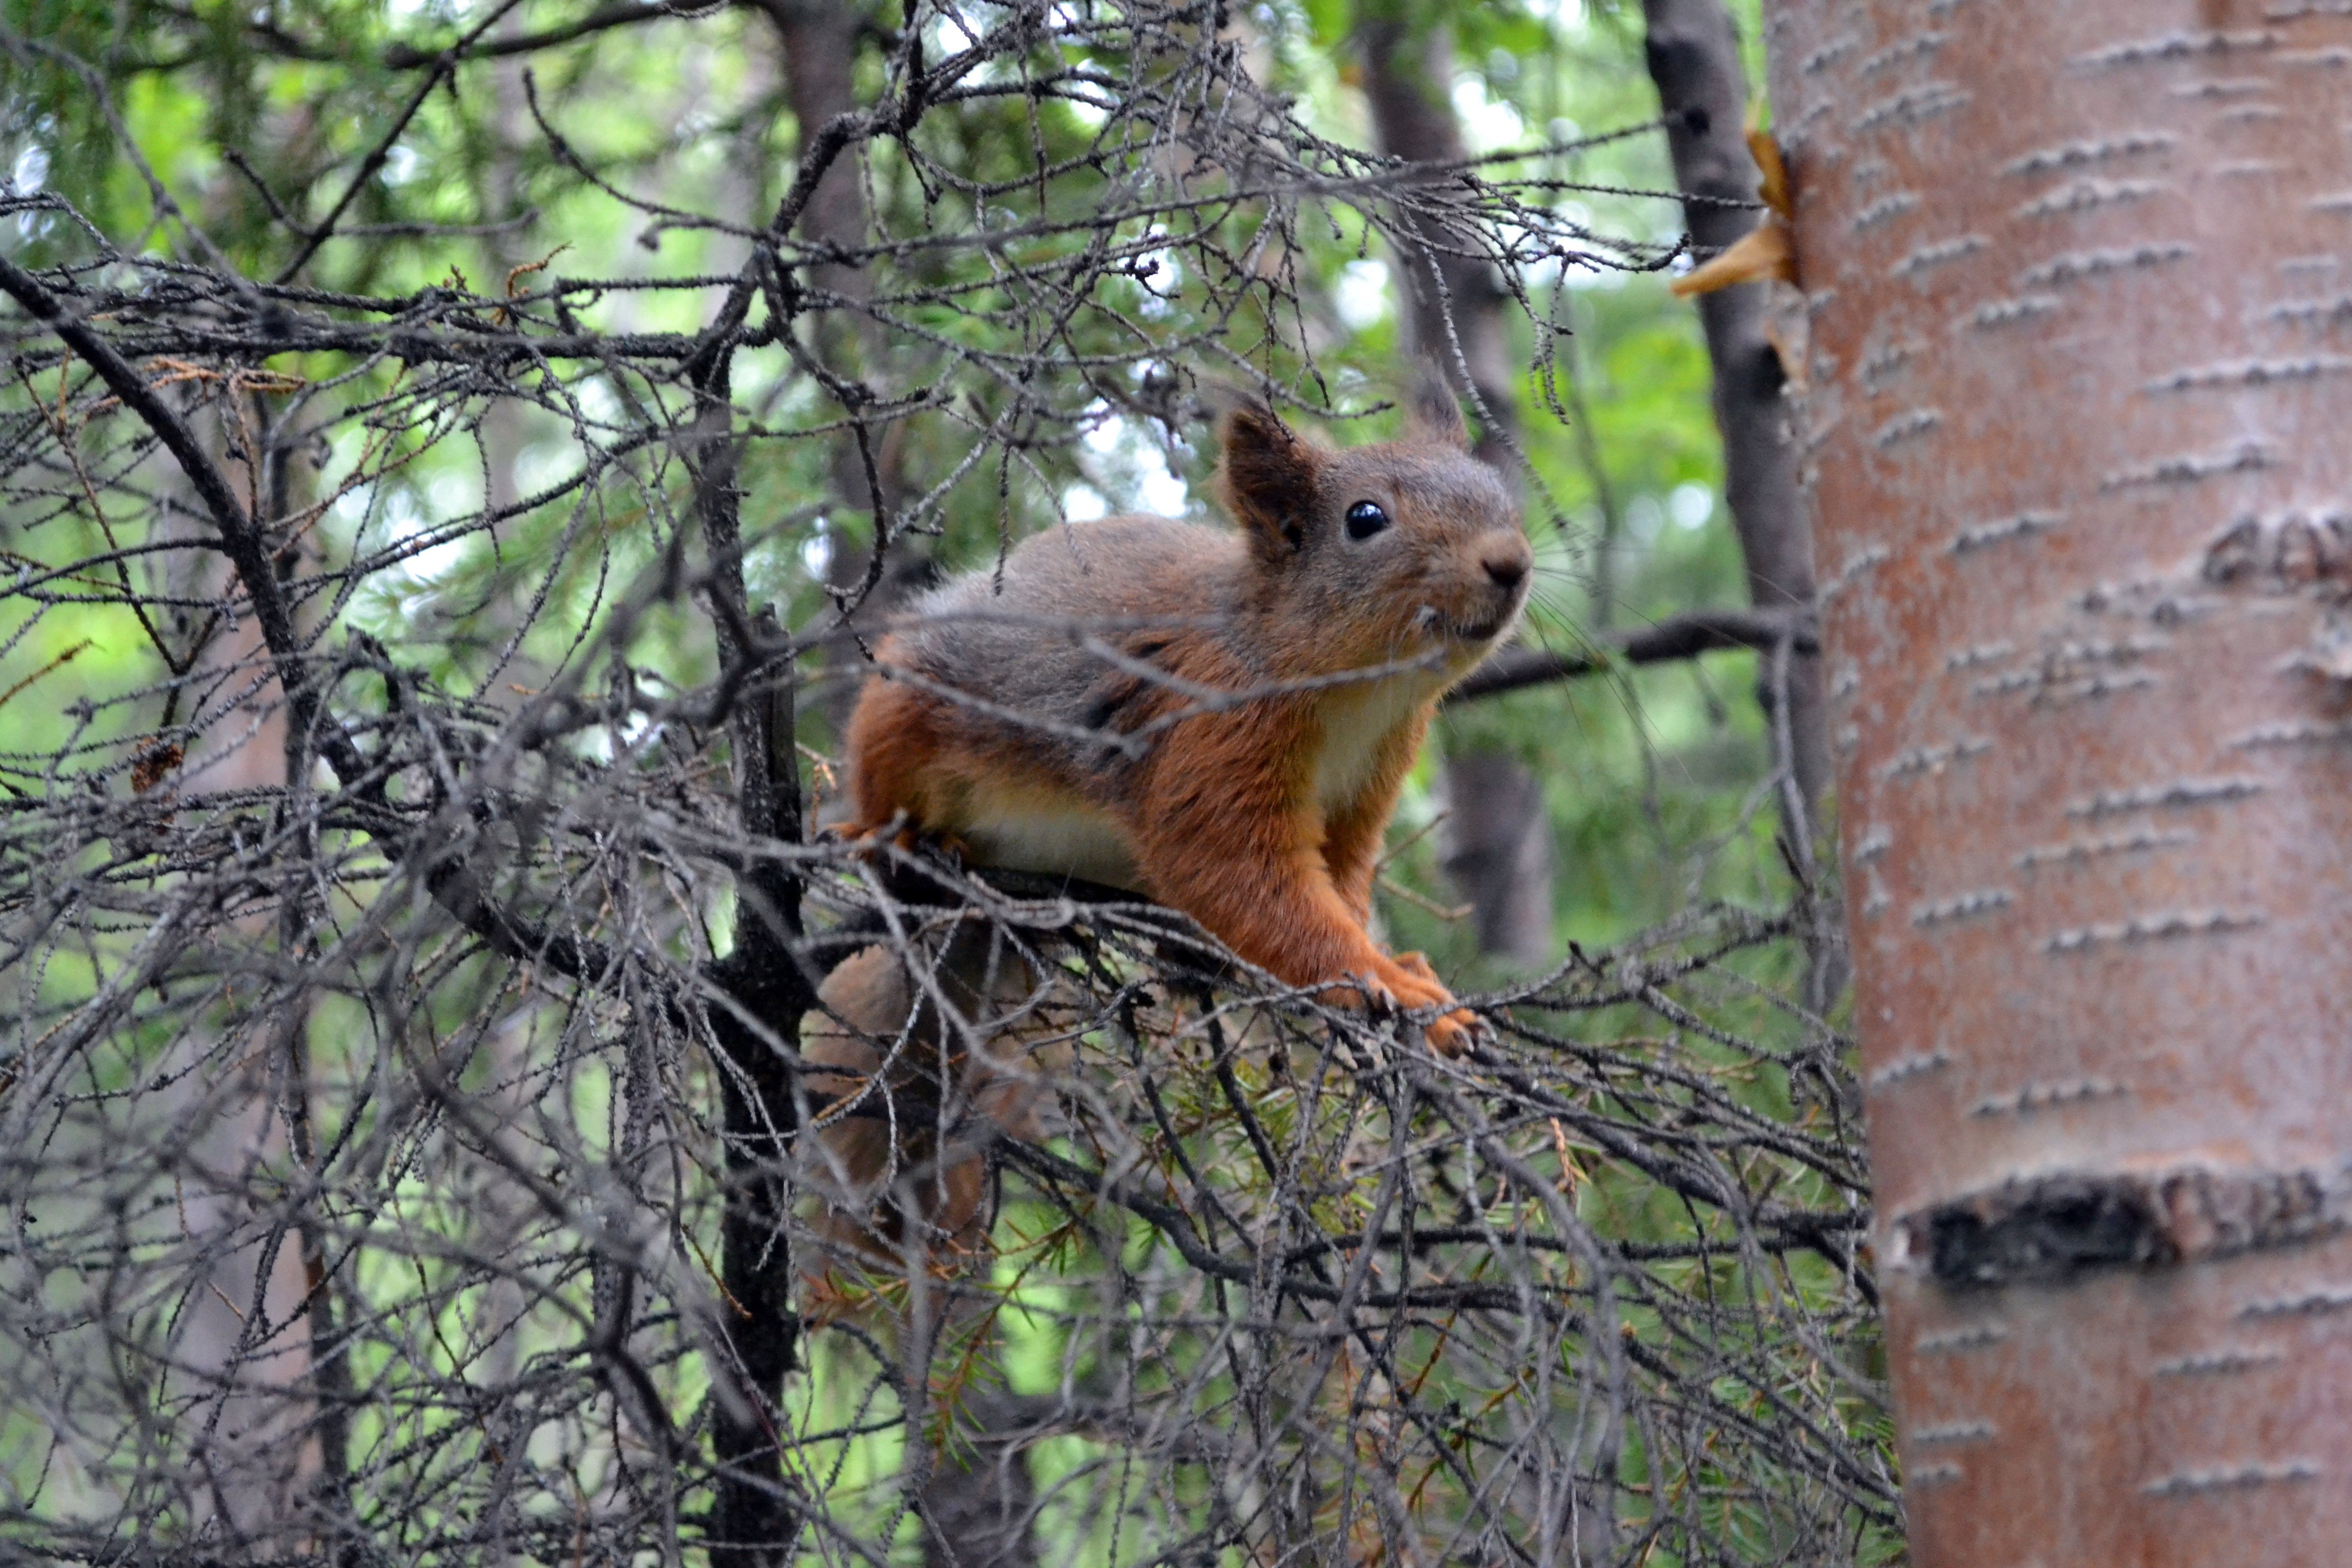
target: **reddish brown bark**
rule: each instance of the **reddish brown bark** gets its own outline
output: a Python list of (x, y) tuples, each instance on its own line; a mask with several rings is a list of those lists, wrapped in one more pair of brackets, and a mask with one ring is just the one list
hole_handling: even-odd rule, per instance
[(2352, 442), (2345, 438), (2352, 267), (2352, 16), (2332, 3), (1798, 3), (1775, 6), (1770, 43), (1778, 132), (1793, 164), (1801, 279), (1813, 306), (1804, 444), (1814, 468), (1824, 620), (1894, 1377), (1918, 1564), (2315, 1564), (2352, 1554), (2352, 1313), (2351, 1055), (2341, 1047), (2352, 926), (2344, 920), (2352, 787), (2343, 606), (2352, 582)]

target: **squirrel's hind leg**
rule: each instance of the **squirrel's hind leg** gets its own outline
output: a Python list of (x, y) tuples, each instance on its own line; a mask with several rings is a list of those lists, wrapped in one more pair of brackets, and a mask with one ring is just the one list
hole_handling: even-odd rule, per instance
[(910, 1222), (920, 1251), (936, 1266), (982, 1257), (988, 1232), (986, 1150), (999, 1130), (1034, 1136), (1044, 1113), (1034, 1102), (1052, 1092), (1031, 1052), (997, 1037), (999, 1016), (1030, 998), (1033, 976), (1021, 955), (1002, 950), (984, 924), (966, 921), (942, 943), (918, 942), (905, 952), (882, 943), (862, 949), (837, 964), (818, 989), (818, 1005), (803, 1017), (800, 1042), (813, 1111), (806, 1183), (819, 1201), (809, 1217), (822, 1242), (811, 1260), (813, 1279), (834, 1259), (858, 1259), (870, 1268), (902, 1262)]

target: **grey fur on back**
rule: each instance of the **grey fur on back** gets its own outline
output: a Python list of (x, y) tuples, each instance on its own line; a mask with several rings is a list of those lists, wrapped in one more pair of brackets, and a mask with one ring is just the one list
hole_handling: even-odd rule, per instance
[[(992, 571), (983, 570), (956, 579), (909, 605), (898, 636), (899, 657), (917, 673), (997, 705), (1059, 725), (1092, 730), (1103, 727), (1109, 716), (1100, 707), (1107, 679), (1122, 673), (1081, 644), (1087, 635), (1115, 648), (1148, 647), (1187, 627), (1231, 619), (1246, 567), (1244, 542), (1227, 530), (1150, 517), (1117, 517), (1059, 527), (1024, 542), (1006, 557), (1000, 593)], [(1105, 766), (1105, 749), (1055, 736), (1049, 745), (1084, 770)], [(986, 731), (1010, 729), (1007, 722), (969, 709), (959, 709), (958, 721)]]

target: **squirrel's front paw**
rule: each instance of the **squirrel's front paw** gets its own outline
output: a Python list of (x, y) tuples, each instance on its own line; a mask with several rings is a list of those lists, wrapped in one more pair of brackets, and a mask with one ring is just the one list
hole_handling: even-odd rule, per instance
[(1408, 1013), (1437, 1008), (1447, 1009), (1427, 1024), (1423, 1033), (1430, 1047), (1439, 1056), (1451, 1058), (1467, 1054), (1486, 1026), (1473, 1012), (1454, 1006), (1454, 997), (1420, 952), (1397, 954), (1382, 973), (1394, 1007)]
[(903, 815), (878, 822), (843, 822), (821, 828), (819, 837), (845, 844), (856, 856), (869, 858), (887, 847), (908, 847), (914, 842), (915, 830)]
[(1408, 968), (1385, 962), (1377, 968), (1350, 973), (1348, 977), (1355, 989), (1339, 993), (1336, 998), (1344, 1005), (1359, 1007), (1378, 1016), (1404, 1013), (1452, 1002), (1452, 997), (1443, 985)]
[(1453, 1003), (1453, 995), (1421, 952), (1410, 952), (1395, 956), (1381, 975), (1395, 1006), (1407, 1010), (1429, 1007)]
[[(1455, 998), (1436, 974), (1423, 952), (1410, 952), (1394, 955), (1393, 963), (1409, 983), (1399, 987), (1399, 1004), (1410, 1009), (1450, 1005)], [(1439, 1056), (1454, 1059), (1466, 1054), (1488, 1028), (1484, 1020), (1469, 1010), (1457, 1008), (1441, 1015), (1428, 1025), (1423, 1032), (1430, 1047)]]
[(1486, 1031), (1486, 1022), (1468, 1009), (1458, 1009), (1431, 1021), (1424, 1032), (1429, 1047), (1439, 1056), (1451, 1059), (1465, 1056)]

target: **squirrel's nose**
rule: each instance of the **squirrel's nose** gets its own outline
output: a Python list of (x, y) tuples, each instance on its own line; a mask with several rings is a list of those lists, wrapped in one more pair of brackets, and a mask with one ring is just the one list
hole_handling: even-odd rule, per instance
[(1531, 564), (1530, 553), (1523, 542), (1514, 539), (1507, 546), (1489, 549), (1483, 556), (1482, 564), (1487, 575), (1499, 586), (1507, 590), (1517, 588), (1528, 574)]

